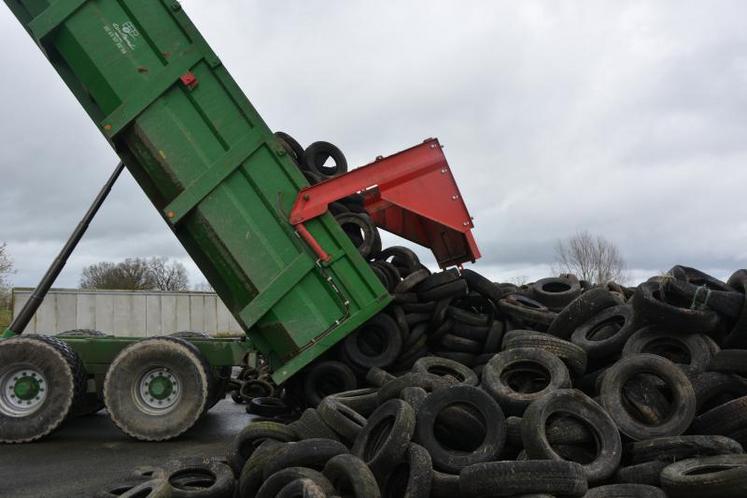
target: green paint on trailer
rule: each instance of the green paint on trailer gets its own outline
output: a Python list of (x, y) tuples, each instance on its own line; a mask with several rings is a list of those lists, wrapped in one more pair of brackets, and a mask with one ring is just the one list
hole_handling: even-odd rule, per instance
[[(307, 182), (176, 0), (5, 0), (129, 169), (234, 316), (272, 366), (277, 383), (287, 379), (385, 307), (391, 297), (329, 213), (306, 224), (310, 232), (333, 257), (331, 263), (319, 264), (307, 246), (300, 240), (286, 219), (297, 193)], [(110, 353), (121, 344), (106, 337), (90, 346), (69, 341), (88, 365), (111, 355), (96, 353), (97, 348)]]

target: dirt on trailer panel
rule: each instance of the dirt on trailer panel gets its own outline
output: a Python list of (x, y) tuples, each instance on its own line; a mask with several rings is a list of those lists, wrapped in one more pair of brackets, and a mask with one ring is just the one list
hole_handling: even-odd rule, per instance
[(0, 455), (0, 495), (4, 498), (79, 498), (89, 498), (106, 486), (128, 477), (135, 466), (158, 465), (170, 459), (196, 456), (221, 457), (225, 455), (228, 442), (247, 424), (251, 416), (246, 414), (244, 406), (225, 400), (212, 409), (198, 425), (177, 440), (158, 443), (147, 443), (134, 440), (121, 433), (114, 425), (105, 412), (68, 421), (54, 434), (38, 442), (21, 445), (3, 445)]

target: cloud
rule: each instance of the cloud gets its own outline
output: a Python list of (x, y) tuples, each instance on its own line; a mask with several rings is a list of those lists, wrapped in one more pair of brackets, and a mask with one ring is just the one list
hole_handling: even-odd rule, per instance
[[(747, 260), (747, 211), (742, 192), (747, 180), (747, 32), (742, 28), (747, 8), (742, 2), (485, 2), (431, 1), (388, 2), (340, 1), (210, 2), (186, 0), (182, 4), (272, 129), (287, 130), (306, 145), (316, 140), (331, 140), (344, 150), (351, 165), (360, 165), (437, 135), (440, 139), (476, 223), (475, 235), (484, 257), (476, 267), (497, 280), (535, 279), (548, 274), (556, 241), (584, 228), (618, 243), (636, 280), (681, 262), (724, 276)], [(7, 240), (18, 268), (14, 283), (33, 286), (118, 160), (22, 28), (6, 9), (0, 13), (0, 40), (5, 67), (11, 67), (2, 80), (6, 118), (0, 124), (3, 194), (0, 198), (0, 240)], [(152, 255), (186, 258), (186, 254), (134, 182), (128, 176), (118, 184), (58, 283), (74, 287), (83, 266), (99, 260)], [(189, 266), (193, 282), (201, 277), (195, 265)]]

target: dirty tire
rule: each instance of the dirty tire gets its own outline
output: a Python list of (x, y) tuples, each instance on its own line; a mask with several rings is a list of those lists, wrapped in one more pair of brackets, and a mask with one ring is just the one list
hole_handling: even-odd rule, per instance
[(546, 460), (526, 460), (522, 461), (509, 461), (482, 463), (465, 468), (460, 473), (459, 481), (460, 487), (460, 496), (466, 498), (476, 498), (486, 496), (510, 496), (534, 493), (546, 493), (554, 495), (583, 496), (587, 489), (587, 482), (583, 468), (578, 464), (573, 462)]
[(361, 459), (368, 465), (380, 484), (404, 454), (408, 447), (415, 430), (415, 411), (411, 406), (399, 399), (393, 399), (382, 404), (369, 418), (366, 424), (354, 442), (351, 453)]
[(172, 489), (172, 498), (232, 498), (235, 486), (235, 480), (232, 470), (227, 464), (217, 461), (205, 461), (201, 459), (186, 459), (177, 461), (167, 466), (166, 471), (167, 475), (166, 479)]
[(638, 286), (631, 301), (637, 317), (653, 325), (659, 325), (668, 330), (676, 330), (682, 333), (700, 333), (709, 334), (715, 331), (720, 323), (719, 316), (712, 310), (690, 309), (691, 303), (681, 303), (677, 306), (668, 303), (662, 299), (661, 283), (649, 281)]
[(132, 480), (119, 482), (108, 486), (95, 495), (95, 498), (173, 498), (173, 493), (172, 488), (167, 480), (159, 479), (144, 480), (142, 479), (134, 479)]
[(349, 452), (346, 446), (338, 441), (327, 439), (306, 439), (296, 442), (283, 443), (270, 461), (263, 467), (263, 477), (265, 480), (275, 473), (285, 468), (292, 467), (307, 467), (316, 470), (321, 470), (329, 459), (341, 454), (346, 454)]
[(431, 494), (433, 470), (431, 458), (427, 450), (419, 445), (411, 442), (403, 459), (391, 472), (387, 478), (381, 493), (382, 498), (428, 498)]
[(320, 486), (310, 479), (298, 479), (291, 482), (284, 487), (277, 493), (276, 498), (326, 498), (328, 496)]
[[(689, 379), (675, 364), (664, 358), (650, 354), (639, 354), (625, 357), (610, 367), (604, 375), (601, 387), (601, 402), (618, 427), (621, 433), (637, 441), (659, 437), (680, 435), (690, 426), (695, 415), (695, 394)], [(666, 420), (657, 425), (648, 425), (635, 418), (627, 411), (623, 399), (623, 389), (626, 383), (637, 374), (650, 374), (662, 379), (672, 393), (671, 411)]]
[(734, 498), (747, 496), (747, 454), (733, 455), (715, 456), (683, 460), (670, 465), (663, 470), (661, 476), (662, 487), (670, 497), (675, 498), (685, 497), (690, 498)]
[(585, 373), (587, 365), (587, 355), (583, 348), (573, 343), (545, 333), (530, 331), (514, 330), (504, 334), (503, 345), (503, 350), (525, 347), (542, 349), (551, 353), (560, 358), (574, 375), (579, 376)]
[(328, 426), (324, 422), (315, 408), (309, 408), (304, 411), (299, 419), (288, 425), (298, 436), (298, 439), (324, 439), (339, 440), (339, 436)]
[(277, 131), (273, 134), (281, 141), (281, 144), (286, 151), (293, 159), (299, 167), (305, 167), (304, 160), (304, 150), (300, 143), (287, 133), (281, 131)]
[(654, 460), (618, 468), (613, 481), (618, 483), (633, 484), (645, 484), (659, 487), (661, 483), (660, 479), (661, 471), (667, 466), (673, 462), (671, 461)]
[[(566, 366), (558, 357), (546, 351), (529, 348), (516, 348), (496, 354), (485, 366), (482, 373), (482, 387), (511, 415), (521, 415), (529, 404), (533, 401), (541, 398), (553, 391), (570, 387), (571, 383), (570, 375)], [(547, 378), (547, 384), (541, 389), (529, 389), (525, 392), (516, 391), (512, 385), (511, 376), (528, 372), (539, 372), (542, 377)]]
[[(119, 429), (134, 438), (149, 441), (161, 441), (175, 438), (190, 429), (206, 410), (211, 380), (210, 369), (198, 350), (183, 339), (156, 337), (139, 341), (122, 350), (112, 363), (104, 380), (103, 397), (112, 420)], [(170, 374), (170, 387), (163, 387), (159, 393), (151, 391), (149, 379), (158, 378), (165, 379), (160, 385), (168, 384)], [(164, 393), (168, 393), (168, 398), (158, 399)], [(159, 405), (158, 401), (164, 401), (164, 406)]]
[(523, 445), (529, 459), (551, 459), (558, 460), (562, 458), (551, 445), (548, 439), (547, 430), (548, 420), (554, 415), (571, 415), (584, 423), (591, 431), (596, 442), (596, 455), (591, 462), (582, 464), (585, 473), (589, 482), (600, 482), (610, 477), (619, 466), (622, 456), (622, 442), (614, 422), (602, 407), (580, 391), (569, 389), (555, 391), (532, 403), (524, 413), (521, 424)]
[(299, 438), (292, 429), (285, 425), (280, 423), (267, 421), (255, 421), (249, 423), (229, 444), (227, 455), (227, 462), (233, 470), (236, 475), (239, 475), (244, 465), (254, 452), (262, 443), (268, 439), (280, 442), (291, 442), (295, 441)]
[(362, 388), (354, 390), (337, 393), (330, 396), (335, 399), (364, 416), (369, 416), (379, 405), (377, 394), (379, 389), (373, 388)]
[(623, 355), (627, 356), (632, 354), (647, 353), (655, 354), (666, 358), (675, 363), (688, 367), (689, 372), (701, 372), (707, 369), (712, 357), (712, 352), (709, 337), (701, 334), (682, 334), (675, 331), (665, 331), (650, 327), (645, 327), (631, 334), (623, 349)]
[(323, 474), (340, 494), (354, 498), (379, 498), (381, 495), (379, 486), (376, 479), (367, 465), (359, 458), (350, 454), (343, 454), (334, 457), (327, 462), (323, 470)]
[(397, 323), (388, 315), (384, 313), (379, 313), (372, 318), (343, 341), (342, 346), (344, 351), (353, 363), (367, 370), (373, 367), (385, 368), (391, 365), (395, 361), (402, 351), (402, 339)]
[(582, 290), (578, 280), (574, 275), (562, 277), (551, 277), (538, 280), (531, 286), (533, 298), (540, 302), (552, 310), (561, 310), (564, 308), (581, 294)]
[(429, 356), (418, 359), (414, 364), (412, 370), (415, 372), (420, 372), (433, 374), (441, 376), (449, 375), (455, 378), (458, 382), (469, 385), (476, 385), (480, 382), (473, 370), (460, 363), (444, 358)]
[(718, 435), (685, 435), (650, 439), (633, 443), (627, 451), (633, 464), (657, 460), (672, 462), (698, 456), (711, 456), (743, 453), (743, 448), (739, 443), (730, 438)]
[[(329, 142), (321, 141), (317, 141), (308, 146), (304, 152), (303, 159), (306, 168), (328, 178), (342, 174), (348, 171), (348, 165), (345, 157), (342, 151), (337, 147)], [(334, 162), (334, 166), (325, 166), (325, 162), (331, 158)]]
[[(417, 415), (416, 441), (429, 451), (435, 468), (443, 472), (456, 473), (469, 465), (494, 460), (500, 454), (505, 443), (506, 435), (505, 417), (499, 405), (488, 394), (476, 387), (465, 385), (458, 385), (431, 394), (422, 405)], [(483, 425), (483, 429), (474, 426), (475, 429), (484, 431), (484, 436), (478, 439), (478, 446), (470, 449), (466, 448), (453, 449), (445, 445), (439, 440), (436, 430), (440, 415), (448, 408), (454, 408), (453, 404), (463, 407), (469, 414), (473, 414)]]
[(280, 491), (288, 484), (298, 479), (309, 479), (315, 483), (329, 496), (334, 496), (335, 489), (328, 479), (321, 472), (305, 467), (288, 467), (277, 472), (271, 475), (268, 479), (264, 481), (255, 498), (275, 498)]
[[(59, 339), (40, 335), (26, 335), (0, 341), (0, 434), (0, 443), (20, 443), (33, 441), (42, 438), (58, 428), (76, 404), (81, 402), (86, 386), (86, 374), (78, 355)], [(21, 380), (28, 378), (33, 390), (21, 395), (14, 389), (29, 385), (13, 380), (22, 375)], [(35, 396), (28, 400), (27, 406), (23, 406), (23, 399), (16, 396), (29, 396), (38, 390)]]
[(665, 492), (658, 487), (642, 484), (612, 484), (589, 489), (583, 498), (668, 498)]
[(607, 308), (590, 319), (574, 331), (571, 336), (571, 341), (585, 350), (590, 359), (604, 359), (622, 351), (624, 346), (629, 338), (636, 330), (633, 308), (628, 305), (620, 305)]
[(358, 413), (335, 398), (327, 397), (319, 404), (318, 412), (323, 422), (337, 433), (344, 440), (348, 442), (353, 442), (356, 438), (367, 422), (365, 417)]
[(356, 389), (358, 385), (354, 372), (346, 364), (336, 361), (325, 361), (323, 362), (315, 363), (306, 373), (304, 377), (304, 395), (309, 406), (314, 407), (318, 406), (322, 399), (331, 394)]
[(623, 304), (620, 300), (606, 289), (602, 288), (595, 288), (584, 292), (561, 311), (558, 314), (547, 330), (548, 333), (561, 338), (568, 339), (575, 330), (596, 315), (605, 309), (612, 306)]

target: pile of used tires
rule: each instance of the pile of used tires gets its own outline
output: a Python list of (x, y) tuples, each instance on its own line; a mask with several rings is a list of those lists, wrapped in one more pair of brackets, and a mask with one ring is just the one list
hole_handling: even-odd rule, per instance
[[(173, 496), (302, 497), (424, 497), (557, 496), (616, 497), (747, 497), (747, 458), (742, 449), (747, 440), (747, 309), (744, 305), (747, 271), (739, 270), (725, 283), (692, 268), (676, 266), (667, 274), (630, 289), (615, 284), (592, 288), (568, 274), (527, 285), (494, 284), (471, 270), (429, 273), (404, 249), (394, 248), (377, 260), (395, 266), (399, 274), (392, 305), (285, 387), (283, 398), (257, 398), (253, 413), (261, 413), (232, 442), (225, 461), (187, 467), (186, 475), (215, 475), (212, 479), (193, 480), (191, 486), (207, 493), (230, 472), (231, 491)], [(166, 481), (178, 470), (158, 470)], [(298, 417), (288, 406), (306, 405)]]

